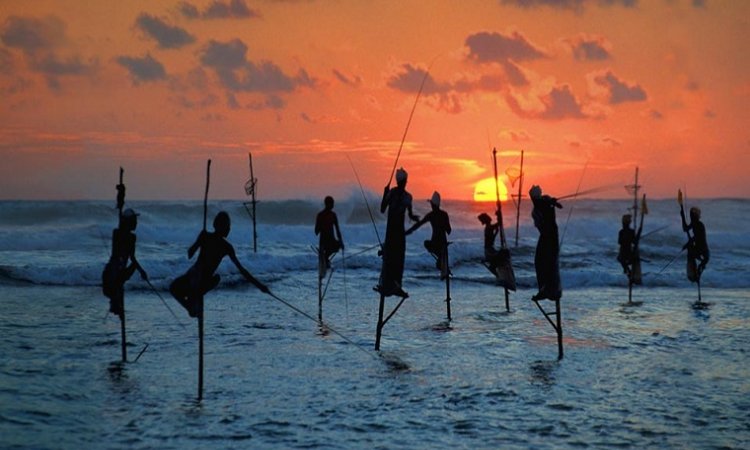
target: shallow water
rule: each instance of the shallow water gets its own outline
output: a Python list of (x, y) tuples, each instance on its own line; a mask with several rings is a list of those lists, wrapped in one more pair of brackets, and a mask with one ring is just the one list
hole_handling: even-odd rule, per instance
[[(180, 326), (152, 291), (127, 291), (126, 302), (130, 361), (148, 344), (139, 361), (121, 365), (119, 320), (105, 315), (107, 303), (95, 286), (54, 287), (20, 284), (0, 286), (3, 309), (0, 322), (0, 448), (12, 448), (556, 448), (644, 447), (649, 448), (748, 448), (750, 444), (750, 326), (750, 298), (744, 290), (703, 289), (703, 298), (712, 304), (707, 310), (694, 310), (695, 289), (639, 288), (633, 293), (640, 306), (623, 306), (628, 294), (624, 288), (567, 289), (562, 297), (565, 358), (558, 362), (556, 335), (524, 291), (511, 295), (511, 312), (506, 314), (499, 289), (491, 284), (455, 279), (451, 289), (453, 321), (446, 326), (444, 285), (429, 276), (407, 281), (411, 296), (385, 328), (380, 355), (373, 350), (377, 305), (371, 271), (348, 270), (345, 284), (341, 272), (335, 274), (322, 311), (327, 324), (354, 342), (355, 346), (269, 297), (243, 286), (221, 288), (207, 296), (204, 400), (197, 403), (197, 325), (176, 302), (163, 295), (186, 328)], [(274, 293), (312, 315), (317, 314), (313, 271), (289, 275), (270, 284)]]

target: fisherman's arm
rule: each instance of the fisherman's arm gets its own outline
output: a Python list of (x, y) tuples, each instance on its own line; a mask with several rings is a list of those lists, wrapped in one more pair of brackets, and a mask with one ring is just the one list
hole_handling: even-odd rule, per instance
[(188, 258), (191, 259), (197, 250), (200, 248), (203, 237), (206, 232), (204, 229), (198, 236), (196, 240), (191, 246), (188, 250)]
[(342, 250), (344, 249), (344, 244), (342, 236), (339, 225), (338, 220), (336, 215), (333, 216), (333, 221), (338, 240)]
[(430, 213), (426, 214), (421, 220), (419, 220), (413, 225), (405, 232), (405, 235), (408, 235), (419, 228), (430, 219), (429, 218)]
[(232, 246), (228, 244), (227, 254), (243, 276), (250, 282), (256, 286), (261, 292), (268, 293), (270, 292), (267, 286), (258, 280), (248, 271), (244, 268), (236, 256), (235, 252)]
[(143, 280), (148, 280), (148, 276), (146, 272), (137, 260), (135, 254), (136, 242), (136, 238), (137, 237), (133, 236), (133, 241), (130, 254), (130, 259), (132, 262), (134, 267), (138, 270), (140, 275)]

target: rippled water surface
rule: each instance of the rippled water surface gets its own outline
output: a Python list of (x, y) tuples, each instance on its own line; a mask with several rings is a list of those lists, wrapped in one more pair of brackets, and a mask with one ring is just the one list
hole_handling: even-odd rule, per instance
[[(697, 294), (693, 289), (643, 288), (634, 293), (641, 306), (622, 306), (628, 292), (623, 288), (571, 289), (562, 297), (565, 357), (558, 362), (555, 333), (524, 292), (511, 295), (511, 313), (505, 313), (497, 286), (455, 279), (452, 288), (453, 322), (445, 324), (444, 286), (430, 276), (411, 281), (411, 297), (385, 327), (381, 354), (373, 350), (378, 299), (370, 289), (372, 274), (349, 270), (346, 286), (336, 273), (323, 309), (327, 324), (354, 342), (355, 346), (267, 296), (246, 287), (220, 288), (207, 298), (204, 400), (196, 402), (197, 326), (173, 300), (166, 299), (186, 328), (182, 329), (152, 291), (127, 291), (128, 349), (131, 361), (148, 344), (140, 360), (121, 365), (119, 320), (105, 316), (106, 302), (96, 287), (50, 287), (19, 284), (0, 286), (0, 448), (452, 448), (590, 448), (638, 446), (646, 448), (750, 448), (750, 326), (750, 297), (742, 290), (703, 289), (704, 298), (712, 304), (706, 311), (690, 308)], [(272, 290), (309, 314), (317, 314), (312, 271), (274, 281)]]

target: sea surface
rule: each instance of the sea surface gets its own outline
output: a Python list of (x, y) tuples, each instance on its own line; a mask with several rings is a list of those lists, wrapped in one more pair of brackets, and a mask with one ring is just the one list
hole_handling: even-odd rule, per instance
[[(186, 252), (203, 226), (203, 202), (128, 202), (139, 214), (137, 255), (155, 289), (135, 275), (126, 286), (128, 364), (120, 361), (120, 321), (110, 314), (99, 284), (117, 217), (113, 202), (0, 202), (0, 448), (66, 449), (91, 448), (613, 448), (750, 448), (750, 228), (750, 200), (702, 199), (690, 202), (702, 209), (712, 255), (700, 287), (707, 308), (693, 309), (699, 290), (686, 279), (679, 207), (674, 199), (650, 201), (642, 243), (644, 284), (633, 289), (634, 304), (628, 304), (627, 281), (616, 259), (619, 221), (632, 202), (621, 200), (567, 200), (557, 216), (561, 235), (562, 316), (564, 357), (559, 361), (556, 333), (529, 297), (536, 292), (533, 258), (536, 236), (526, 201), (522, 206), (517, 247), (514, 204), (504, 203), (505, 226), (519, 288), (510, 294), (510, 311), (506, 311), (503, 291), (481, 264), (482, 230), (476, 216), (494, 206), (445, 200), (454, 230), (451, 236), (451, 322), (446, 321), (446, 287), (421, 243), (430, 236), (429, 224), (408, 237), (404, 287), (411, 295), (384, 328), (380, 353), (373, 350), (379, 298), (372, 290), (379, 275), (378, 237), (384, 237), (384, 218), (373, 209), (374, 225), (360, 194), (336, 202), (347, 251), (336, 257), (323, 304), (323, 323), (317, 321), (318, 309), (314, 221), (322, 200), (264, 201), (258, 205), (257, 252), (253, 251), (252, 222), (240, 201), (209, 201), (209, 224), (217, 211), (227, 210), (233, 219), (230, 238), (242, 263), (278, 297), (266, 296), (244, 282), (228, 261), (221, 265), (222, 284), (206, 297), (204, 396), (197, 402), (197, 324), (166, 291), (170, 281), (191, 266)], [(414, 212), (425, 215), (430, 204), (417, 199)], [(541, 302), (542, 307), (554, 312), (554, 302)], [(370, 194), (369, 207), (377, 207), (378, 199)], [(389, 297), (387, 311), (397, 303)]]

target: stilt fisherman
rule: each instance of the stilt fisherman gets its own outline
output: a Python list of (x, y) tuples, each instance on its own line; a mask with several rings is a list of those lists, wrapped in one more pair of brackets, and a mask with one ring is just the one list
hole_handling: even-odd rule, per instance
[(382, 252), (382, 265), (379, 283), (375, 289), (385, 296), (399, 296), (404, 298), (408, 297), (408, 293), (403, 290), (402, 284), (405, 256), (405, 247), (406, 243), (404, 223), (406, 213), (413, 222), (419, 221), (419, 217), (413, 214), (412, 205), (412, 196), (405, 188), (407, 183), (408, 173), (401, 167), (395, 174), (397, 185), (393, 189), (389, 186), (385, 187), (381, 203), (381, 213), (388, 211), (386, 234)]

